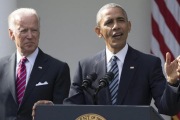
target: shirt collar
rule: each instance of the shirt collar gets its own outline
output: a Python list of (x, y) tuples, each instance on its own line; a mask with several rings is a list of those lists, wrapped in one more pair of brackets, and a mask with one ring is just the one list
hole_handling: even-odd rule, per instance
[[(26, 57), (29, 63), (30, 62), (33, 66), (35, 61), (35, 60), (38, 54), (39, 50), (37, 47), (36, 50), (30, 55)], [(17, 49), (17, 65), (18, 65), (20, 61), (23, 57), (23, 55), (22, 57), (18, 50)]]
[(128, 47), (127, 42), (125, 46), (125, 47), (117, 53), (115, 54), (114, 54), (109, 50), (107, 46), (106, 47), (106, 55), (107, 63), (109, 63), (112, 57), (113, 56), (117, 56), (119, 60), (123, 63), (124, 63), (124, 61), (126, 54), (128, 50)]

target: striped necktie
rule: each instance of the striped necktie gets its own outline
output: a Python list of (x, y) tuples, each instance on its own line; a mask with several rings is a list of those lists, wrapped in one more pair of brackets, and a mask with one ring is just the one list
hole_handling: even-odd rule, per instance
[(17, 76), (16, 85), (17, 95), (19, 106), (21, 102), (25, 91), (25, 86), (26, 88), (25, 84), (26, 86), (26, 73), (27, 75), (25, 63), (27, 60), (27, 58), (25, 57), (23, 58), (22, 58), (17, 71)]
[(111, 97), (112, 105), (115, 105), (116, 103), (117, 96), (118, 92), (118, 88), (119, 74), (119, 70), (116, 60), (119, 59), (115, 56), (114, 56), (111, 58), (112, 60), (110, 64), (110, 68), (109, 72), (113, 72), (114, 73), (114, 77), (112, 81), (110, 83), (109, 88)]

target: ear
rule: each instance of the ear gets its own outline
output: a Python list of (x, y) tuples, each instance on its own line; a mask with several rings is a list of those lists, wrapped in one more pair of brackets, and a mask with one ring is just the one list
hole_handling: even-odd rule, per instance
[(129, 34), (131, 30), (131, 23), (132, 22), (128, 21), (128, 30)]
[(95, 27), (95, 33), (99, 36), (97, 37), (102, 38), (102, 33), (101, 35), (100, 28), (99, 27)]
[(13, 30), (9, 29), (9, 35), (12, 41), (16, 40), (15, 39), (15, 37), (13, 33)]

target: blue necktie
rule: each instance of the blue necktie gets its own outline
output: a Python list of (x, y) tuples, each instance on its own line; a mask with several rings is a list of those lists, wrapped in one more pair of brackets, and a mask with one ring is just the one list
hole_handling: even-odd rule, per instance
[(111, 97), (112, 105), (115, 105), (116, 103), (117, 96), (118, 92), (118, 86), (119, 74), (119, 70), (116, 60), (119, 59), (115, 56), (114, 56), (111, 58), (112, 60), (110, 64), (110, 68), (109, 72), (113, 72), (114, 74), (114, 78), (110, 83), (109, 88)]

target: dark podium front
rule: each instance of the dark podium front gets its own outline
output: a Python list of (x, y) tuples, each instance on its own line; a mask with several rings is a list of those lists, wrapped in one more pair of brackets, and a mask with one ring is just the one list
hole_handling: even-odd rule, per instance
[(114, 106), (110, 105), (103, 105), (105, 106), (99, 105), (38, 105), (36, 108), (35, 116), (35, 120), (163, 120), (163, 118), (150, 106), (124, 106), (118, 105)]

